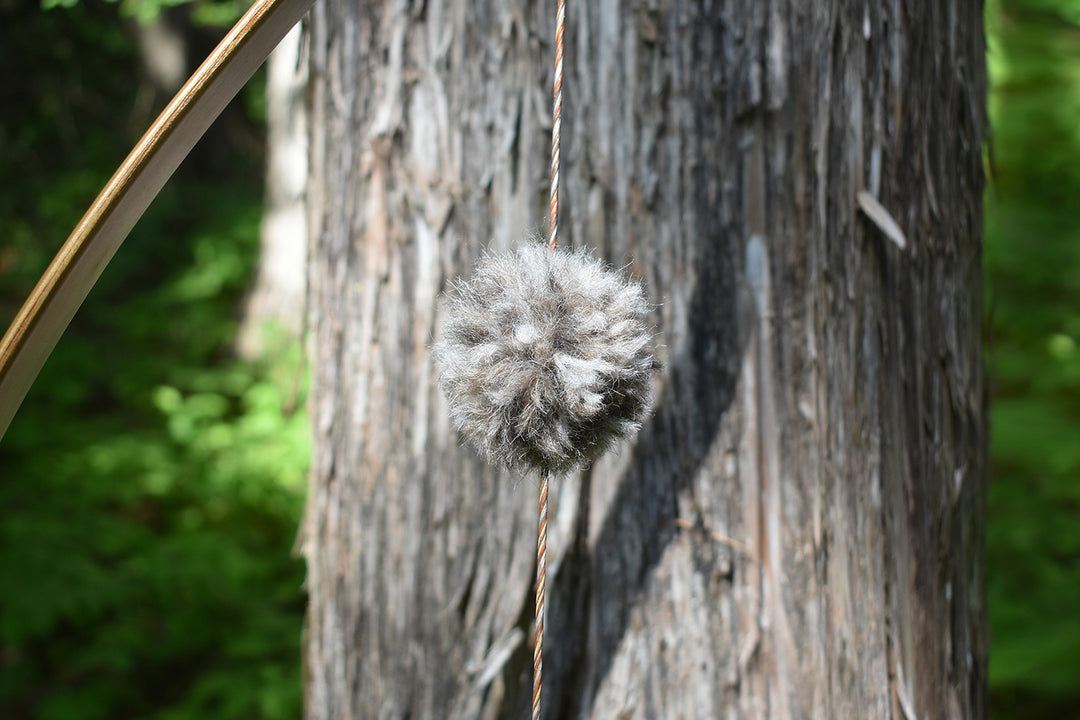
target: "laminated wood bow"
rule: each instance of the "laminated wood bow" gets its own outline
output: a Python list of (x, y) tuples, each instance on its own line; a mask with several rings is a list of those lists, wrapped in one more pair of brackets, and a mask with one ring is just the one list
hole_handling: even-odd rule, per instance
[(291, 28), (304, 16), (315, 0), (257, 0), (180, 90), (133, 149), (82, 218), (46, 270), (0, 342), (0, 438), (4, 433), (34, 379), (89, 291), (126, 236), (175, 169), (214, 120)]

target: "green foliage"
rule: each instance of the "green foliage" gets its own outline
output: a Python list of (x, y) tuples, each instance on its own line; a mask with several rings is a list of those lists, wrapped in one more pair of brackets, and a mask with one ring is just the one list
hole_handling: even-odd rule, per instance
[(989, 604), (992, 636), (990, 677), (995, 715), (1002, 718), (1060, 717), (1080, 707), (1080, 459), (1080, 220), (1075, 212), (1080, 183), (1080, 2), (1041, 0), (1002, 0), (988, 5), (988, 61), (992, 83), (990, 106), (994, 134), (991, 158), (992, 182), (987, 197), (985, 256), (989, 334), (987, 347), (994, 390), (991, 445), (993, 474), (989, 504)]
[[(132, 18), (143, 24), (150, 24), (156, 21), (163, 12), (169, 8), (192, 4), (192, 20), (195, 24), (218, 27), (227, 27), (236, 22), (251, 3), (246, 0), (108, 0), (106, 1), (119, 4), (121, 15)], [(58, 8), (71, 9), (77, 7), (82, 0), (40, 0), (42, 9), (49, 10)]]
[[(271, 360), (251, 364), (235, 359), (229, 349), (236, 327), (234, 316), (257, 257), (262, 175), (255, 159), (236, 158), (227, 176), (206, 179), (183, 167), (122, 247), (54, 352), (0, 445), (0, 676), (0, 713), (5, 719), (86, 720), (97, 718), (297, 718), (301, 710), (300, 637), (304, 602), (302, 564), (292, 553), (302, 506), (309, 450), (306, 419), (290, 397), (301, 352), (295, 339), (281, 338)], [(134, 102), (134, 51), (112, 8), (86, 0), (66, 13), (22, 10), (20, 32), (0, 51), (24, 70), (0, 89), (7, 113), (0, 135), (0, 227), (14, 229), (0, 250), (0, 320), (10, 319), (45, 264), (133, 142), (139, 129), (128, 115)]]

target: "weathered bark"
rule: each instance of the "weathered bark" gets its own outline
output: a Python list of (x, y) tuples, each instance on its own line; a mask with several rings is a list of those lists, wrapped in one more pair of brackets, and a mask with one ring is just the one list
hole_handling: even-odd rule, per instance
[[(550, 718), (983, 718), (987, 711), (982, 521), (986, 480), (980, 260), (984, 74), (980, 3), (743, 2), (572, 0), (568, 3), (563, 236), (642, 276), (654, 300), (659, 360), (656, 412), (633, 443), (558, 485), (552, 529), (545, 690)], [(486, 248), (506, 248), (544, 225), (554, 3), (329, 1), (317, 5), (312, 21), (312, 304), (316, 337), (312, 410), (315, 452), (305, 538), (311, 597), (307, 646), (308, 718), (518, 718), (527, 716), (536, 482), (484, 467), (450, 430), (427, 350), (439, 324), (438, 293)], [(857, 209), (860, 189), (877, 197), (907, 235), (900, 249)]]

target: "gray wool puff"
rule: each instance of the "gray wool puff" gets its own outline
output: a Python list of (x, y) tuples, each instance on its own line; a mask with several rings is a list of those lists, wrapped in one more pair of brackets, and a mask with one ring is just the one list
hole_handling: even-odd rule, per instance
[(561, 473), (594, 460), (618, 440), (636, 432), (651, 402), (652, 338), (646, 319), (650, 307), (641, 284), (610, 269), (586, 252), (549, 251), (545, 245), (528, 242), (512, 253), (485, 255), (469, 281), (453, 283), (446, 297), (441, 339), (433, 347), (441, 388), (448, 400), (451, 419), (463, 436), (490, 462), (521, 470)]

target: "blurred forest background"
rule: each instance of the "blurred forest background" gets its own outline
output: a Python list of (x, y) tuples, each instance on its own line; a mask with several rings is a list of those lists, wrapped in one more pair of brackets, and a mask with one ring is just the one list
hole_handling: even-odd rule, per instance
[[(234, 350), (240, 310), (257, 263), (264, 196), (265, 76), (260, 74), (230, 107), (138, 224), (66, 332), (0, 446), (0, 717), (85, 720), (101, 718), (299, 718), (302, 707), (300, 640), (304, 613), (303, 568), (293, 551), (303, 504), (309, 450), (299, 334), (268, 325), (261, 356), (245, 360)], [(1080, 717), (1080, 212), (1080, 0), (988, 0), (987, 17), (993, 139), (987, 148), (985, 353), (993, 388), (989, 544), (992, 715), (1003, 719)], [(247, 5), (241, 0), (42, 0), (0, 0), (0, 215), (0, 325), (6, 326), (63, 239), (167, 99), (139, 56), (137, 34), (162, 13), (181, 25), (196, 65)]]

